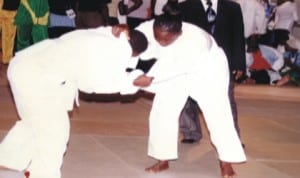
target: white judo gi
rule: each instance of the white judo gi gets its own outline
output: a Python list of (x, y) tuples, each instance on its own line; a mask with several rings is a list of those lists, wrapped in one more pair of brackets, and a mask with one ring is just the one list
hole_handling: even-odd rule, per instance
[(21, 171), (26, 170), (30, 171), (30, 178), (60, 178), (61, 174), (60, 170), (69, 137), (69, 131), (70, 129), (68, 111), (72, 110), (74, 102), (77, 97), (78, 90), (89, 93), (114, 93), (122, 91), (124, 93), (133, 93), (137, 91), (137, 88), (132, 86), (130, 80), (132, 76), (140, 74), (141, 72), (134, 73), (129, 75), (125, 71), (128, 60), (131, 58), (132, 50), (128, 41), (122, 34), (120, 38), (114, 37), (111, 33), (111, 27), (101, 27), (97, 29), (83, 30), (75, 31), (53, 40), (45, 40), (17, 53), (10, 63), (8, 69), (8, 77), (20, 119), (16, 123), (3, 140), (0, 145), (0, 165), (13, 169)]
[(144, 89), (155, 93), (155, 96), (152, 107), (149, 120), (150, 133), (148, 147), (148, 155), (159, 160), (170, 160), (178, 158), (178, 119), (181, 111), (184, 106), (189, 95), (197, 101), (204, 115), (205, 120), (210, 133), (211, 140), (217, 151), (220, 160), (227, 162), (243, 162), (247, 160), (239, 138), (234, 126), (228, 95), (229, 75), (227, 60), (223, 51), (217, 45), (213, 38), (201, 29), (193, 25), (187, 23), (183, 23), (182, 34), (171, 44), (165, 47), (159, 45), (153, 35), (153, 20), (145, 22), (136, 28), (141, 31), (146, 35), (150, 45), (142, 55), (141, 59), (148, 59), (155, 56), (158, 60), (146, 75), (154, 77), (151, 85)]

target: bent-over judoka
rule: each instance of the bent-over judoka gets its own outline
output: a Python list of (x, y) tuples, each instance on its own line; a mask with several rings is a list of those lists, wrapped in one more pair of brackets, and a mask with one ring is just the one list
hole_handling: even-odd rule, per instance
[(20, 119), (15, 124), (0, 144), (0, 166), (15, 170), (23, 171), (25, 170), (30, 172), (30, 178), (60, 178), (61, 174), (60, 170), (69, 137), (69, 128), (70, 130), (68, 111), (72, 110), (74, 102), (77, 98), (78, 90), (88, 93), (133, 93), (137, 91), (137, 88), (132, 86), (131, 82), (139, 72), (135, 71), (129, 74), (125, 71), (128, 61), (132, 56), (136, 56), (147, 48), (148, 42), (143, 34), (135, 30), (130, 31), (126, 36), (123, 32), (118, 38), (112, 34), (113, 27), (101, 27), (96, 29), (82, 30), (71, 32), (57, 39), (42, 41), (18, 53), (12, 60), (8, 68), (8, 78)]

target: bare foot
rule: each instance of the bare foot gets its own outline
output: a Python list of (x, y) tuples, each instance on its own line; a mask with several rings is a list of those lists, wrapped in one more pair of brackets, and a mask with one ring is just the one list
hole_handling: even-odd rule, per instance
[(255, 80), (251, 79), (252, 78), (248, 78), (243, 82), (246, 84), (255, 84), (256, 83)]
[(168, 161), (158, 161), (157, 163), (145, 169), (145, 171), (150, 172), (156, 173), (160, 172), (164, 170), (167, 170), (169, 167)]
[(231, 163), (220, 161), (220, 165), (222, 177), (225, 178), (234, 178), (235, 174), (235, 173), (232, 167)]
[(276, 86), (282, 86), (288, 83), (289, 83), (290, 79), (291, 78), (287, 75), (283, 77), (276, 83)]

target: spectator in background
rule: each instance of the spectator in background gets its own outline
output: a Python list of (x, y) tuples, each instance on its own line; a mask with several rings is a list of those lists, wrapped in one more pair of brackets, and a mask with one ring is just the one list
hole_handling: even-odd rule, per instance
[(269, 20), (273, 20), (275, 14), (276, 8), (276, 4), (274, 3), (272, 3), (268, 0), (261, 0), (260, 2), (263, 6), (265, 10), (266, 23), (265, 23), (267, 30), (268, 28), (268, 23), (271, 21)]
[(122, 0), (118, 2), (118, 20), (120, 24), (127, 24), (127, 18), (128, 14), (129, 14), (134, 11), (138, 9), (138, 8), (142, 6), (143, 2), (142, 0)]
[[(134, 28), (140, 24), (141, 23), (152, 18), (151, 5), (151, 0), (143, 0), (142, 2), (142, 6), (141, 4), (140, 7), (133, 11), (127, 14), (127, 24), (128, 24), (130, 28)], [(129, 0), (128, 3), (129, 7), (132, 6), (133, 1), (131, 1)]]
[(274, 42), (274, 32), (273, 34), (274, 23), (276, 7), (276, 4), (274, 3), (272, 3), (268, 0), (261, 0), (260, 3), (264, 6), (265, 12), (265, 23), (266, 33), (262, 35), (261, 35), (260, 39), (260, 43), (263, 44), (270, 46), (273, 46)]
[(283, 55), (276, 50), (275, 48), (268, 46), (259, 44), (259, 35), (253, 35), (250, 36), (247, 40), (247, 54), (248, 54), (246, 59), (247, 69), (247, 74), (248, 78), (246, 79), (245, 83), (258, 84), (273, 84), (281, 78), (279, 71), (283, 66), (284, 64)]
[(49, 38), (53, 38), (58, 37), (67, 32), (69, 32), (75, 29), (75, 19), (76, 13), (75, 15), (76, 4), (76, 0), (48, 0), (50, 11), (50, 20), (48, 29), (49, 37)]
[(17, 46), (16, 44), (17, 51), (21, 50), (29, 46), (33, 43), (36, 43), (47, 38), (48, 38), (48, 31), (49, 13), (49, 9), (48, 0), (22, 0), (18, 9), (17, 12), (14, 23), (17, 27)]
[(16, 27), (14, 24), (14, 19), (16, 14), (16, 10), (17, 10), (19, 6), (20, 0), (0, 0), (0, 29), (2, 37), (1, 36), (2, 44), (2, 63), (4, 64), (8, 64), (12, 57), (13, 57), (15, 36), (16, 36)]
[(273, 15), (275, 12), (275, 6), (276, 8), (275, 4), (270, 2), (270, 0), (261, 0), (260, 3), (264, 6), (265, 10), (265, 14), (267, 19), (270, 19)]
[(275, 24), (274, 28), (275, 42), (274, 47), (276, 47), (277, 48), (280, 44), (281, 48), (285, 46), (286, 42), (289, 38), (289, 35), (292, 31), (292, 29), (294, 25), (299, 19), (296, 5), (294, 1), (295, 0), (278, 0), (276, 9), (275, 18)]
[(266, 27), (265, 22), (266, 24), (266, 17), (265, 10), (262, 4), (260, 3), (256, 0), (235, 0), (240, 4), (243, 16), (244, 28), (244, 35), (246, 39), (250, 37), (251, 35), (256, 34), (262, 34), (266, 33)]
[(299, 48), (295, 48), (291, 43), (290, 45), (289, 40), (285, 46), (285, 52), (283, 53), (284, 57), (285, 63), (284, 67), (280, 70), (282, 78), (276, 83), (276, 86), (282, 86), (286, 85), (291, 84), (298, 86), (300, 85), (300, 50)]
[(78, 1), (77, 8), (77, 14), (75, 19), (76, 21), (76, 28), (79, 29), (95, 28), (100, 26), (104, 26), (108, 25), (109, 21), (108, 3), (112, 2), (110, 1), (112, 0), (76, 0)]

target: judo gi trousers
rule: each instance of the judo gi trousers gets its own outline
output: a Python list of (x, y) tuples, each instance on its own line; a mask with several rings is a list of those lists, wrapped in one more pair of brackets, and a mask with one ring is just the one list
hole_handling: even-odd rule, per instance
[[(0, 165), (13, 169), (21, 171), (26, 170), (30, 171), (30, 178), (60, 178), (61, 174), (60, 169), (63, 161), (63, 157), (69, 137), (69, 130), (70, 130), (68, 113), (66, 107), (62, 104), (64, 100), (63, 97), (66, 83), (57, 82), (57, 76), (53, 76), (56, 74), (42, 73), (43, 69), (33, 68), (29, 71), (27, 66), (15, 64), (12, 60), (8, 69), (8, 77), (12, 90), (18, 113), (20, 118), (2, 141), (0, 145)], [(27, 60), (27, 58), (15, 60), (17, 61)], [(33, 63), (27, 62), (25, 63), (29, 65), (34, 65)], [(14, 65), (10, 66), (12, 62)]]
[[(229, 75), (226, 58), (222, 58), (225, 60), (218, 60), (223, 53), (219, 51), (218, 52), (214, 52), (210, 58), (215, 60), (205, 60), (199, 64), (198, 72), (190, 73), (175, 78), (168, 81), (155, 83), (154, 80), (152, 86), (144, 90), (155, 92), (155, 96), (150, 114), (149, 123), (149, 132), (148, 155), (159, 160), (170, 160), (178, 158), (178, 119), (181, 111), (184, 106), (188, 96), (194, 99), (199, 105), (202, 110), (206, 124), (210, 133), (211, 142), (215, 147), (220, 160), (227, 162), (243, 162), (247, 160), (239, 138), (234, 126), (228, 94)], [(213, 71), (213, 76), (206, 74)], [(210, 68), (207, 66), (214, 66), (214, 68)]]

